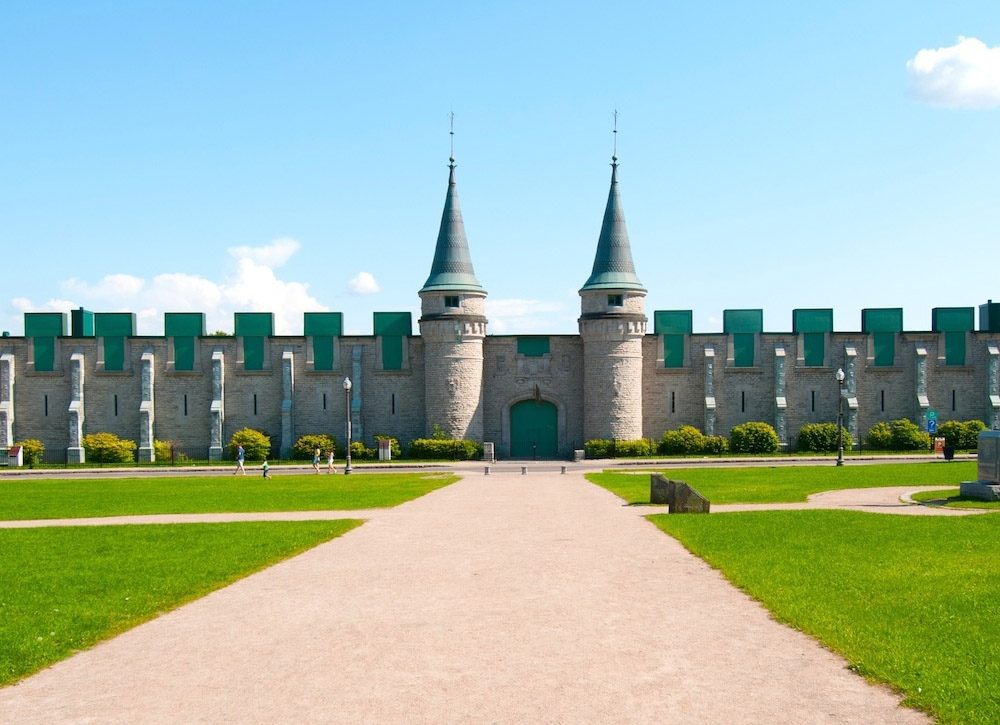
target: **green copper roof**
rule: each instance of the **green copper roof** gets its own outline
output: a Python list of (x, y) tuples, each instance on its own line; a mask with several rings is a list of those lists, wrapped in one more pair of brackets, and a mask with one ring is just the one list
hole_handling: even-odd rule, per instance
[(455, 164), (452, 156), (450, 166), (449, 184), (433, 261), (430, 274), (420, 292), (437, 291), (466, 291), (485, 292), (475, 275), (464, 228), (464, 224), (458, 200), (454, 172)]
[(632, 289), (646, 291), (635, 272), (624, 215), (620, 199), (617, 176), (617, 157), (613, 157), (611, 186), (592, 272), (590, 277), (580, 291), (608, 289)]

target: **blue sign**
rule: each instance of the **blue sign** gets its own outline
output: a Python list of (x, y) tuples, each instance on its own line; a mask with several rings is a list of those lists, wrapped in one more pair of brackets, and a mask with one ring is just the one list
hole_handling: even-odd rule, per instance
[(929, 418), (927, 422), (927, 434), (935, 434), (937, 431), (937, 423), (938, 423), (937, 419)]

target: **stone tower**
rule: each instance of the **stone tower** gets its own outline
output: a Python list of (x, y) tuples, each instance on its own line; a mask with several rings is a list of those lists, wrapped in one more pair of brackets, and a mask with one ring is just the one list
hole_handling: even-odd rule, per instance
[(647, 292), (635, 273), (617, 180), (617, 156), (613, 156), (611, 185), (591, 277), (580, 290), (581, 312), (579, 327), (584, 349), (584, 440), (599, 439), (632, 440), (642, 438), (642, 340), (645, 333), (647, 319), (644, 313), (644, 298)]
[(485, 301), (487, 294), (475, 276), (467, 241), (455, 183), (455, 163), (452, 155), (449, 165), (449, 183), (430, 275), (419, 293), (421, 300), (420, 334), (423, 340), (425, 371), (425, 416), (426, 434), (430, 435), (434, 425), (439, 425), (451, 438), (483, 441), (483, 342), (486, 332)]

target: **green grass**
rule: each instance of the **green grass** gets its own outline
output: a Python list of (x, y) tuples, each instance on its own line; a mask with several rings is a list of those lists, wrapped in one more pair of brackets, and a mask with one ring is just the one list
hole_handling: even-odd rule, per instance
[(904, 704), (926, 710), (947, 723), (1000, 723), (1000, 660), (997, 656), (1000, 640), (1000, 517), (990, 515), (948, 518), (896, 516), (844, 511), (770, 511), (699, 516), (650, 516), (651, 520), (766, 606), (778, 620), (806, 632), (846, 657), (852, 668), (869, 679), (890, 684), (905, 695)]
[(310, 474), (281, 474), (265, 480), (260, 476), (218, 476), (102, 479), (37, 479), (22, 477), (0, 481), (0, 520), (42, 519), (168, 513), (241, 512), (348, 510), (394, 506), (455, 482), (458, 476), (420, 473), (321, 475)]
[(43, 528), (0, 530), (0, 685), (9, 684), (85, 648), (274, 563), (340, 535), (361, 524), (360, 520)]
[(917, 492), (912, 495), (913, 500), (924, 502), (934, 502), (934, 505), (956, 508), (987, 509), (995, 509), (1000, 508), (1000, 501), (985, 501), (977, 499), (962, 497), (958, 488), (924, 492)]
[[(955, 485), (976, 475), (976, 461), (952, 462), (879, 464), (875, 465), (750, 467), (671, 469), (657, 471), (672, 479), (687, 482), (714, 504), (798, 502), (807, 500), (808, 495), (824, 491), (855, 488), (934, 485)], [(605, 472), (586, 474), (587, 479), (605, 488), (632, 504), (649, 503), (649, 472), (638, 473)]]

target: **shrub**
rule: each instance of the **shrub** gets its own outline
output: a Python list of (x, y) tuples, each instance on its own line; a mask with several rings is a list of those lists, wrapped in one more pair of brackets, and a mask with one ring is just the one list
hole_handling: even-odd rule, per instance
[(134, 462), (137, 445), (134, 441), (120, 439), (117, 435), (110, 433), (97, 433), (84, 436), (82, 440), (82, 446), (85, 451), (85, 457), (88, 462), (99, 463), (125, 463)]
[(899, 419), (891, 423), (891, 444), (893, 450), (929, 450), (931, 446), (930, 436), (925, 432), (920, 430), (918, 426), (908, 419)]
[(652, 455), (656, 450), (656, 444), (650, 439), (638, 439), (629, 441), (623, 440), (615, 440), (595, 439), (584, 443), (586, 457), (591, 459), (621, 457), (640, 457)]
[(26, 439), (15, 444), (22, 447), (22, 458), (25, 465), (32, 467), (40, 463), (44, 455), (45, 448), (43, 443), (36, 439)]
[(716, 455), (725, 453), (729, 451), (729, 442), (727, 438), (723, 436), (704, 436), (703, 453)]
[(291, 453), (294, 460), (307, 460), (311, 461), (316, 448), (320, 449), (321, 457), (325, 456), (329, 450), (334, 450), (337, 456), (342, 457), (341, 451), (337, 449), (337, 442), (336, 438), (328, 435), (320, 434), (314, 434), (310, 435), (302, 435), (292, 446)]
[(270, 438), (262, 432), (254, 429), (244, 428), (234, 433), (228, 445), (228, 453), (231, 459), (235, 460), (238, 445), (242, 444), (244, 448), (246, 461), (262, 461), (269, 456), (271, 448)]
[(409, 457), (421, 459), (470, 460), (482, 457), (482, 444), (474, 441), (430, 438), (432, 439), (417, 439), (410, 442), (409, 449)]
[(359, 460), (373, 460), (376, 456), (376, 449), (369, 448), (361, 441), (352, 441), (350, 446), (352, 459)]
[(777, 451), (779, 447), (778, 437), (773, 427), (763, 422), (749, 422), (734, 427), (730, 433), (730, 446), (733, 451), (739, 453), (768, 453)]
[[(400, 458), (402, 451), (401, 446), (398, 439), (392, 436), (378, 435), (373, 436), (375, 441), (387, 440), (390, 441), (390, 452), (393, 460)], [(375, 450), (377, 454), (378, 447), (376, 443)]]
[[(839, 450), (837, 438), (837, 425), (833, 423), (822, 423), (820, 424), (806, 424), (800, 429), (797, 448), (801, 451), (828, 452), (835, 452)], [(853, 445), (853, 440), (847, 428), (842, 428), (842, 442), (845, 449), (850, 449)]]
[(657, 450), (660, 454), (671, 455), (691, 455), (703, 452), (706, 438), (696, 427), (685, 425), (675, 430), (664, 432)]
[(982, 431), (987, 429), (985, 423), (979, 420), (971, 420), (963, 423), (963, 432), (959, 447), (963, 449), (973, 450), (978, 448), (978, 434)]
[(888, 424), (884, 422), (878, 423), (869, 430), (866, 439), (866, 447), (876, 450), (892, 450), (892, 431)]

